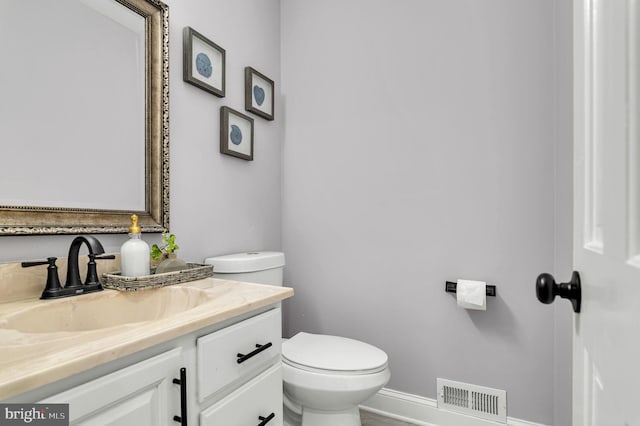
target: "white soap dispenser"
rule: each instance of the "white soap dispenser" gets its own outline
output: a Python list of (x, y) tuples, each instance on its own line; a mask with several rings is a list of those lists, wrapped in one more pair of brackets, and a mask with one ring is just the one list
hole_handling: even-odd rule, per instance
[(131, 215), (131, 225), (129, 228), (129, 239), (121, 246), (121, 276), (138, 277), (150, 274), (150, 249), (148, 244), (141, 239), (141, 229), (138, 223), (138, 215)]

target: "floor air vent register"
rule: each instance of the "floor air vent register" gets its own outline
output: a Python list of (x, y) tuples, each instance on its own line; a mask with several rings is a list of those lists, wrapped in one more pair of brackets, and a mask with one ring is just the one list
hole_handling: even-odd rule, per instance
[(506, 423), (507, 417), (506, 391), (438, 378), (437, 381), (437, 394), (438, 408), (449, 410), (480, 418)]

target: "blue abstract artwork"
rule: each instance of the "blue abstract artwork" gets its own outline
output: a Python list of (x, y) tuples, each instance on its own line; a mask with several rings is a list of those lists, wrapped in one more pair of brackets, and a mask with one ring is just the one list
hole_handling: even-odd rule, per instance
[(204, 53), (198, 53), (196, 57), (196, 68), (198, 73), (203, 76), (207, 78), (211, 77), (213, 70), (211, 61), (209, 57)]
[(243, 136), (242, 133), (241, 129), (236, 125), (231, 125), (230, 139), (233, 144), (235, 145), (239, 145), (242, 141)]
[(262, 105), (265, 99), (265, 93), (264, 89), (257, 85), (254, 85), (253, 90), (254, 97), (256, 101), (259, 106), (263, 106)]

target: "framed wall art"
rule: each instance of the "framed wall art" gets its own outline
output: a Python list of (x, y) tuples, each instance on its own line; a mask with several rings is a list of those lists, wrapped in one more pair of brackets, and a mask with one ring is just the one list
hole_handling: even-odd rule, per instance
[(183, 31), (183, 79), (184, 81), (211, 93), (219, 97), (225, 97), (225, 59), (226, 51), (224, 49), (190, 27), (185, 27)]
[(253, 160), (253, 144), (254, 134), (253, 129), (254, 119), (243, 114), (228, 107), (224, 106), (220, 110), (220, 116), (221, 120), (220, 127), (220, 152), (232, 156), (251, 161)]
[(268, 120), (274, 120), (274, 92), (275, 86), (274, 81), (264, 75), (251, 67), (245, 67), (245, 109)]

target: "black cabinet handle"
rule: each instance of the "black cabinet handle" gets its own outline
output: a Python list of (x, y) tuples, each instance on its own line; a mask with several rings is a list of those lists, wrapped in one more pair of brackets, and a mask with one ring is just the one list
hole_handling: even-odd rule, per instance
[(266, 417), (260, 416), (258, 417), (260, 421), (262, 422), (257, 425), (259, 426), (263, 426), (265, 425), (271, 420), (275, 417), (275, 413), (273, 411), (270, 415), (265, 418)]
[(183, 426), (187, 426), (187, 389), (186, 372), (186, 368), (180, 368), (180, 379), (173, 378), (173, 383), (180, 385), (180, 398), (181, 412), (180, 416), (175, 415), (173, 418), (174, 421), (179, 423)]
[(272, 342), (269, 342), (264, 345), (256, 344), (256, 349), (248, 354), (245, 355), (240, 353), (237, 354), (237, 363), (239, 364), (249, 359), (272, 346)]

